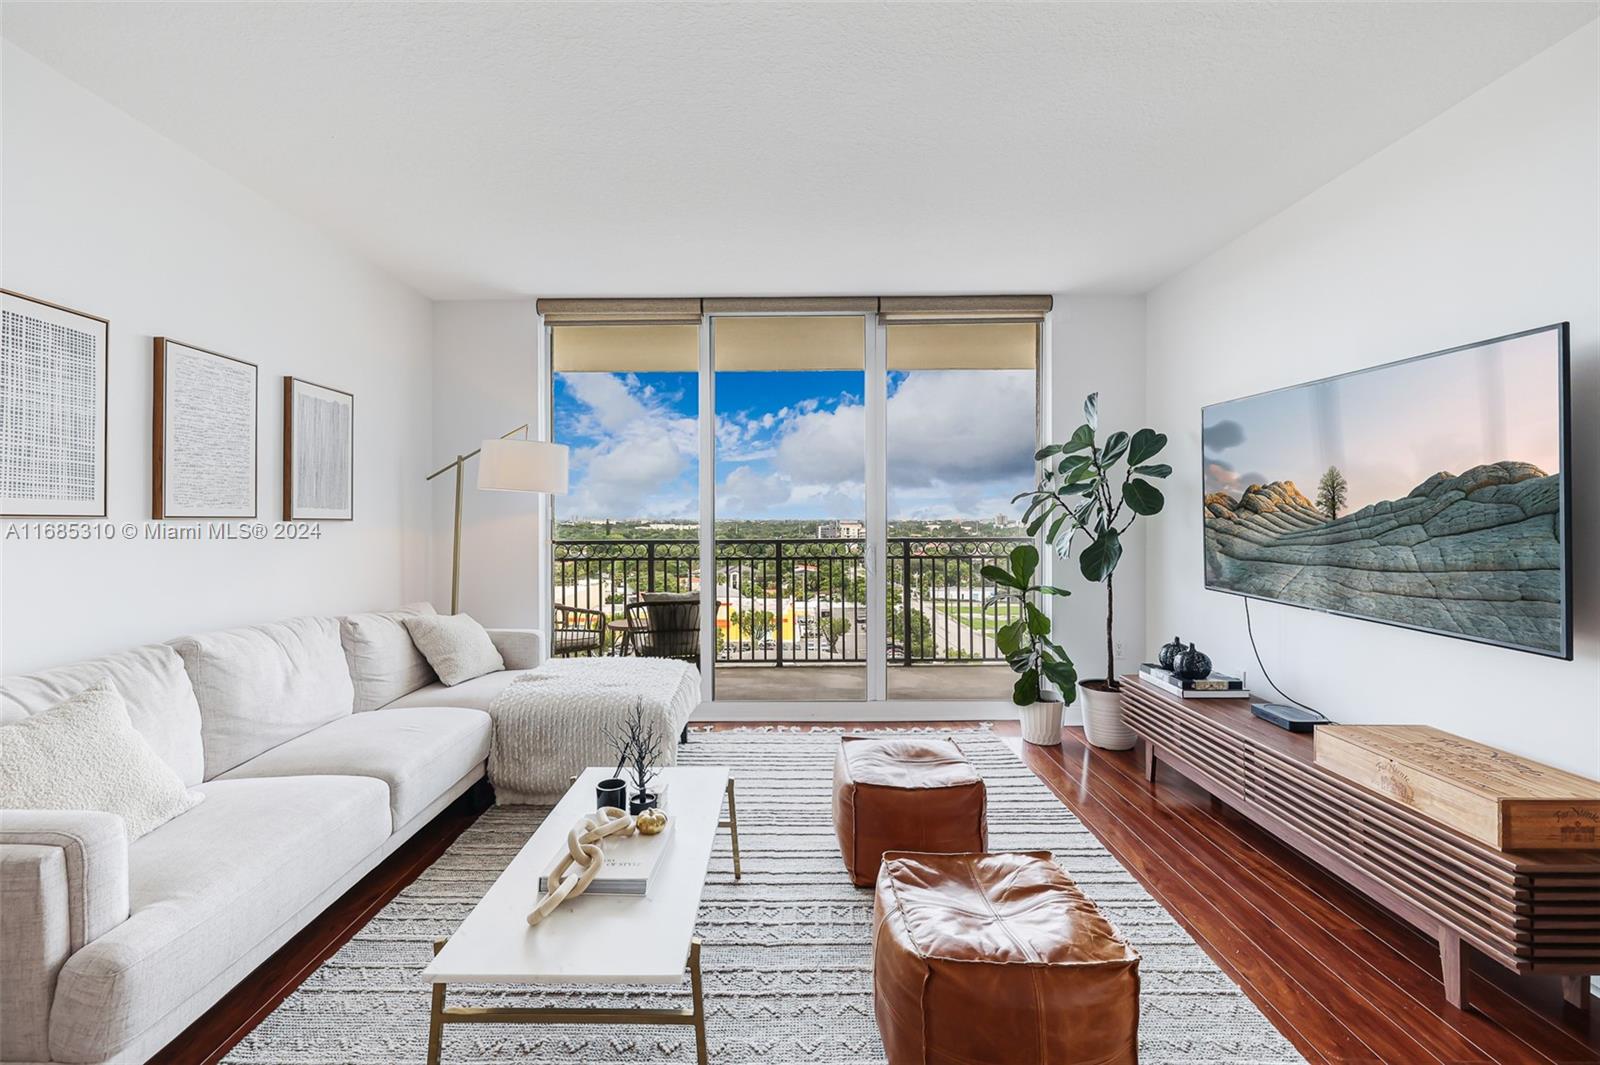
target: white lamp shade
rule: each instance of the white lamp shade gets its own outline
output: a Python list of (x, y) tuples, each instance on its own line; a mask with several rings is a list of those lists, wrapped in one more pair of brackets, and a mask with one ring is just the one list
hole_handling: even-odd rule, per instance
[(484, 440), (479, 458), (478, 489), (485, 490), (564, 494), (568, 488), (568, 446), (545, 442), (514, 439)]

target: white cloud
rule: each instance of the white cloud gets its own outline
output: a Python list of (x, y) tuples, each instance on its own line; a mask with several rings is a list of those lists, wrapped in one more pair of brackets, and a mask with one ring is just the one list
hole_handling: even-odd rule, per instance
[(572, 457), (574, 492), (557, 500), (557, 512), (567, 518), (668, 517), (695, 514), (698, 502), (692, 484), (686, 487), (679, 479), (696, 469), (698, 439), (695, 419), (675, 411), (660, 394), (633, 375), (577, 373), (562, 375), (569, 394), (583, 407), (575, 416), (575, 434), (600, 441), (592, 446), (573, 448)]
[(729, 473), (719, 488), (717, 499), (717, 512), (719, 517), (738, 518), (763, 515), (766, 511), (789, 502), (792, 494), (792, 487), (787, 477), (777, 473), (762, 473), (748, 466), (739, 466)]

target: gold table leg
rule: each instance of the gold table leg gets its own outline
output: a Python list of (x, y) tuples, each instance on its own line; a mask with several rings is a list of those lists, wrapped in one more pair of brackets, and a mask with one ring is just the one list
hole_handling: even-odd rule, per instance
[[(427, 1065), (440, 1065), (442, 1046), (443, 1018), (446, 989), (445, 983), (434, 983), (432, 991), (432, 998), (427, 1055)], [(441, 937), (433, 942), (433, 951), (436, 957), (448, 940)]]
[(742, 876), (741, 859), (738, 832), (735, 791), (735, 780), (730, 776), (726, 786), (726, 798), (729, 816), (727, 820), (719, 821), (718, 827), (724, 827), (730, 829), (734, 874), (735, 880), (740, 880)]
[[(443, 1025), (458, 1023), (581, 1024), (681, 1025), (694, 1027), (698, 1065), (709, 1065), (701, 965), (701, 938), (692, 937), (686, 964), (690, 974), (692, 1005), (688, 1010), (575, 1007), (449, 1007), (445, 1006), (446, 984), (433, 984), (427, 1056), (427, 1065), (441, 1065)], [(435, 956), (443, 948), (446, 938), (434, 942)]]

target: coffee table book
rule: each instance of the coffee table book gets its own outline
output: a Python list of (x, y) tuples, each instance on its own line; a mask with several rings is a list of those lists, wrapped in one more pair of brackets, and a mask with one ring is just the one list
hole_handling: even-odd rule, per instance
[(1600, 850), (1600, 782), (1545, 765), (1425, 725), (1320, 725), (1313, 734), (1317, 764), (1491, 846), (1508, 851), (1549, 850)]

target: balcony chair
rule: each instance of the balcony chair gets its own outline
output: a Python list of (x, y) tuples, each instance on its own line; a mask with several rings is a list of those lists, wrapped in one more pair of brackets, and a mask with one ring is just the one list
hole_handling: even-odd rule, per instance
[(624, 605), (628, 626), (624, 638), (627, 643), (625, 652), (644, 657), (672, 658), (699, 665), (700, 598), (698, 593), (648, 593), (641, 593), (640, 598)]
[(606, 631), (606, 615), (601, 611), (559, 604), (554, 604), (553, 609), (553, 625), (551, 653), (555, 657), (566, 657), (578, 655), (592, 656), (603, 654)]

